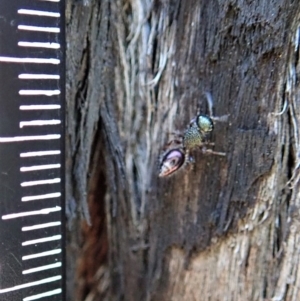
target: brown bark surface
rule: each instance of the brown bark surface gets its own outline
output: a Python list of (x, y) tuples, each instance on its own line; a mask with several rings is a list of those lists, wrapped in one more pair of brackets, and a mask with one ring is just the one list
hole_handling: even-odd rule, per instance
[[(67, 7), (67, 160), (68, 265), (68, 300), (140, 300), (263, 301), (300, 301), (299, 215), (300, 195), (299, 191), (300, 141), (299, 129), (300, 115), (299, 63), (300, 5), (296, 0), (258, 1), (237, 0), (203, 1), (157, 0), (103, 1), (90, 0), (85, 2), (69, 1)], [(198, 110), (208, 113), (204, 92), (212, 93), (215, 116), (230, 114), (228, 123), (216, 123), (211, 141), (215, 143), (214, 150), (226, 153), (226, 157), (204, 155), (198, 149), (193, 152), (195, 163), (192, 169), (187, 169), (169, 178), (158, 178), (157, 159), (172, 131), (185, 129)]]

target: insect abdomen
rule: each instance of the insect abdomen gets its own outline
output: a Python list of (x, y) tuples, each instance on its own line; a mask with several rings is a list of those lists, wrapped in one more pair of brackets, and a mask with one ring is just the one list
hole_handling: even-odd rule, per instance
[(184, 134), (183, 143), (184, 148), (189, 149), (190, 149), (201, 146), (203, 144), (204, 140), (205, 137), (200, 133), (198, 127), (194, 126), (192, 126), (186, 130)]

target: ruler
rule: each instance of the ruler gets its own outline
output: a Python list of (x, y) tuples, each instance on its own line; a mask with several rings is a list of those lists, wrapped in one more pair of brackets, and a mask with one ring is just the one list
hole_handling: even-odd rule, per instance
[(64, 0), (0, 0), (0, 7), (0, 301), (27, 301), (34, 300), (53, 301), (64, 300), (64, 227), (63, 223), (64, 211), (64, 99), (65, 95), (64, 54)]

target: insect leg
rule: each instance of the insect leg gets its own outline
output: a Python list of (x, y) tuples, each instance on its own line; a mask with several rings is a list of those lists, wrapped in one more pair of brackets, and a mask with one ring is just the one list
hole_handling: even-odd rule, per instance
[(211, 154), (221, 156), (226, 156), (226, 153), (222, 152), (218, 152), (214, 151), (211, 149), (202, 148), (202, 152), (205, 154)]

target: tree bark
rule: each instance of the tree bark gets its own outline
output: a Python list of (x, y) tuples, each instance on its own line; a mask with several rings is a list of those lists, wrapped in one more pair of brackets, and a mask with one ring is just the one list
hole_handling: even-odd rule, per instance
[[(299, 1), (289, 0), (265, 1), (119, 0), (68, 1), (67, 9), (67, 136), (68, 292), (69, 300), (175, 300), (232, 300), (283, 300), (287, 301), (300, 300), (299, 237), (299, 195), (300, 137), (299, 133), (300, 111), (299, 65), (300, 11)], [(193, 150), (195, 164), (169, 178), (158, 178), (158, 158), (172, 131), (185, 129), (198, 110), (208, 113), (204, 92), (212, 93), (215, 116), (230, 114), (228, 123), (216, 123), (211, 141), (215, 143), (214, 150), (227, 153), (225, 157), (204, 154), (199, 150)]]

